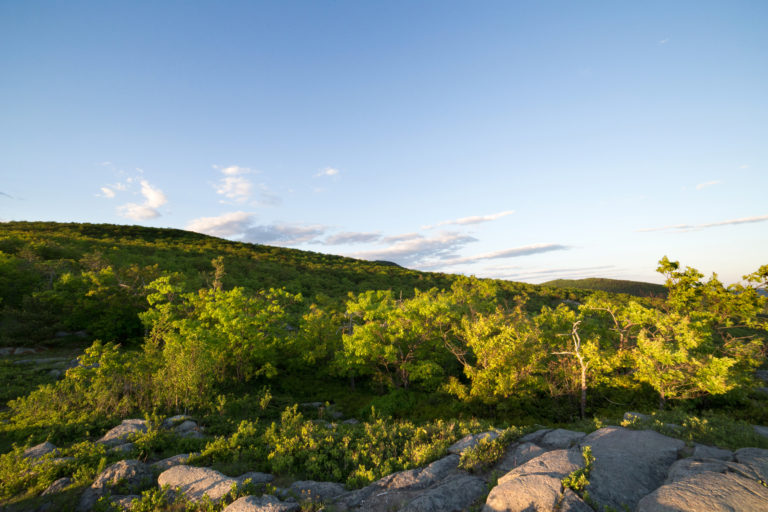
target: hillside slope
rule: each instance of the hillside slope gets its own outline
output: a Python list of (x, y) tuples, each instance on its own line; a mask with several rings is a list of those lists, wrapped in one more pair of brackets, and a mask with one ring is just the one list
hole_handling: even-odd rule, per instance
[(623, 293), (640, 297), (665, 297), (667, 293), (666, 287), (659, 284), (626, 280), (620, 280), (600, 278), (587, 278), (575, 280), (561, 279), (549, 281), (541, 284), (543, 286), (547, 286), (555, 288), (603, 291), (614, 293)]
[[(459, 276), (410, 270), (388, 262), (374, 262), (293, 249), (232, 241), (181, 230), (118, 225), (41, 222), (0, 222), (0, 304), (3, 322), (0, 328), (0, 345), (51, 341), (57, 332), (87, 331), (91, 336), (122, 340), (142, 337), (143, 329), (136, 314), (146, 308), (145, 285), (162, 275), (172, 273), (190, 290), (211, 287), (215, 279), (212, 259), (221, 258), (223, 274), (220, 278), (224, 289), (242, 287), (250, 291), (281, 287), (292, 293), (300, 293), (309, 301), (321, 300), (340, 304), (349, 294), (370, 290), (391, 290), (405, 298), (412, 296), (415, 289), (448, 288)], [(564, 298), (579, 298), (571, 291), (543, 291), (539, 286), (505, 281), (495, 281), (507, 299), (524, 292), (532, 297), (531, 307), (557, 303)]]

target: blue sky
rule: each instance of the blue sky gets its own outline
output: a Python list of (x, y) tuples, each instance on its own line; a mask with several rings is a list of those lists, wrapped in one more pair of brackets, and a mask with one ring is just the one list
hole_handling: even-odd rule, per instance
[(209, 2), (37, 2), (0, 2), (0, 219), (134, 224), (189, 229), (226, 238), (399, 263), (412, 268), (536, 282), (557, 278), (605, 277), (657, 281), (656, 263), (664, 255), (733, 283), (768, 260), (768, 3), (763, 1), (593, 2), (522, 1), (486, 2), (341, 1)]

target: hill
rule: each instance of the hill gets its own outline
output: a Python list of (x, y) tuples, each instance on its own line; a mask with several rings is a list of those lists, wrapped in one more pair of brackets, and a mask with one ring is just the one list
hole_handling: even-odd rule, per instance
[[(93, 337), (119, 340), (140, 339), (145, 332), (136, 314), (147, 308), (145, 285), (162, 275), (172, 272), (188, 291), (211, 287), (216, 277), (212, 261), (221, 257), (219, 279), (224, 289), (241, 287), (250, 292), (280, 287), (307, 300), (341, 304), (349, 294), (372, 290), (389, 290), (404, 298), (413, 297), (414, 290), (447, 289), (459, 276), (440, 273), (413, 271), (387, 261), (368, 261), (293, 249), (232, 241), (182, 230), (119, 225), (41, 222), (0, 222), (0, 305), (2, 309), (0, 346), (31, 342), (50, 343), (58, 334), (86, 331)], [(554, 292), (530, 284), (488, 280), (500, 288), (502, 296), (509, 300), (521, 293), (531, 295), (531, 307), (539, 308), (543, 304), (555, 304), (565, 298), (578, 299), (580, 295), (568, 291)]]
[(570, 289), (604, 291), (612, 293), (623, 293), (640, 297), (666, 297), (667, 291), (666, 286), (652, 283), (624, 280), (620, 280), (600, 278), (584, 278), (586, 279), (573, 280), (561, 279), (549, 281), (541, 284), (541, 286), (545, 286), (563, 289)]

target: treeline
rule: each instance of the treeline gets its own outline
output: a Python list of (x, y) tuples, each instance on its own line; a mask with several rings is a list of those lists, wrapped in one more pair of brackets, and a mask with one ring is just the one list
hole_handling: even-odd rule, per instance
[[(412, 271), (386, 262), (372, 262), (291, 249), (235, 242), (179, 230), (131, 226), (41, 222), (7, 222), (0, 225), (0, 345), (29, 344), (49, 344), (57, 340), (54, 334), (84, 331), (94, 338), (124, 342), (142, 340), (145, 333), (138, 314), (147, 310), (147, 285), (162, 275), (176, 273), (186, 289), (211, 288), (215, 277), (210, 261), (221, 256), (227, 273), (220, 278), (225, 289), (240, 287), (250, 293), (272, 288), (283, 288), (288, 292), (308, 298), (323, 297), (342, 305), (349, 292), (359, 293), (368, 290), (388, 289), (407, 298), (413, 296), (414, 290), (445, 289), (457, 278), (447, 274)], [(526, 292), (533, 308), (568, 298), (579, 300), (586, 292), (547, 289), (521, 283), (496, 281), (500, 293), (508, 298)], [(59, 344), (68, 338), (58, 338)]]
[(140, 350), (123, 351), (113, 342), (97, 342), (87, 350), (78, 367), (68, 370), (64, 379), (9, 403), (13, 420), (25, 424), (65, 424), (84, 416), (113, 415), (124, 417), (136, 411), (174, 411), (211, 410), (232, 388), (259, 386), (288, 377), (310, 373), (319, 378), (348, 379), (349, 385), (370, 385), (382, 392), (412, 389), (453, 396), (458, 402), (498, 407), (520, 397), (575, 396), (583, 417), (593, 386), (611, 389), (653, 389), (662, 408), (667, 401), (718, 395), (752, 386), (752, 371), (764, 361), (766, 320), (762, 314), (767, 302), (756, 290), (768, 283), (768, 265), (747, 277), (755, 286), (725, 286), (714, 276), (705, 281), (696, 270), (662, 258), (658, 270), (667, 277), (668, 298), (656, 307), (633, 298), (593, 294), (579, 303), (568, 301), (529, 312), (530, 300), (523, 292), (510, 299), (495, 282), (457, 276), (448, 289), (415, 290), (411, 297), (402, 297), (390, 290), (370, 290), (349, 294), (345, 302), (312, 300), (279, 287), (250, 292), (239, 286), (227, 290), (222, 281), (226, 268), (223, 258), (214, 259), (211, 285), (194, 291), (186, 287), (183, 276), (172, 273), (162, 275), (144, 286), (148, 308), (139, 315), (146, 335)]

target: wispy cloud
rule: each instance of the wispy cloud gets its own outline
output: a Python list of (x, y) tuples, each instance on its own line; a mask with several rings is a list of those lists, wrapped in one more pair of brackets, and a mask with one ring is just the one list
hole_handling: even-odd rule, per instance
[(680, 232), (703, 229), (722, 226), (742, 224), (763, 222), (768, 220), (768, 215), (764, 215), (760, 216), (748, 217), (716, 222), (692, 225), (690, 224), (683, 224), (671, 225), (655, 228), (647, 228), (639, 229), (636, 231), (641, 232), (668, 231)]
[(118, 215), (135, 220), (145, 220), (155, 218), (161, 215), (158, 209), (168, 202), (164, 193), (159, 188), (153, 187), (147, 180), (140, 180), (141, 190), (141, 194), (144, 198), (144, 202), (140, 204), (134, 203), (127, 203), (118, 207)]
[(486, 272), (490, 273), (490, 277), (501, 279), (527, 279), (576, 278), (583, 278), (589, 275), (593, 275), (595, 271), (615, 270), (617, 268), (613, 265), (603, 265), (599, 266), (562, 268), (546, 269), (522, 269), (518, 266), (514, 272), (501, 272), (486, 268)]
[(105, 186), (100, 188), (101, 192), (101, 197), (105, 197), (111, 199), (115, 197), (115, 191), (110, 188)]
[(434, 264), (433, 266), (452, 266), (462, 264), (474, 263), (478, 261), (496, 259), (514, 258), (554, 251), (568, 250), (572, 248), (566, 245), (549, 243), (547, 244), (535, 244), (513, 248), (465, 257), (461, 257), (449, 259)]
[(6, 193), (2, 192), (0, 192), (0, 196), (6, 197), (11, 199), (15, 199), (14, 197)]
[(427, 266), (430, 261), (452, 259), (457, 257), (456, 252), (469, 243), (477, 241), (474, 237), (464, 234), (453, 232), (444, 232), (431, 237), (426, 237), (422, 235), (408, 236), (397, 241), (391, 246), (383, 249), (353, 253), (352, 257), (371, 260), (392, 260), (402, 265), (410, 265)]
[(213, 167), (219, 171), (223, 176), (220, 180), (214, 187), (216, 190), (217, 194), (221, 195), (228, 199), (237, 203), (244, 203), (250, 199), (253, 191), (253, 182), (244, 176), (250, 174), (254, 171), (248, 168), (235, 165), (226, 167), (214, 165)]
[(241, 211), (227, 213), (214, 217), (203, 217), (190, 221), (186, 227), (187, 230), (219, 237), (223, 237), (240, 236), (253, 224), (254, 218), (253, 214)]
[(214, 236), (237, 239), (244, 242), (248, 242), (279, 245), (296, 245), (305, 243), (316, 242), (318, 238), (325, 234), (328, 228), (321, 225), (309, 225), (278, 223), (263, 225), (256, 224), (254, 214), (242, 211), (226, 213), (215, 217), (202, 217), (189, 222), (186, 229), (197, 232)]
[(318, 177), (331, 177), (338, 176), (340, 172), (337, 168), (328, 167), (318, 172), (315, 176)]
[(323, 242), (324, 245), (334, 245), (351, 244), (375, 242), (382, 238), (380, 233), (350, 232), (342, 232), (327, 237)]
[(671, 39), (670, 38), (666, 38), (658, 41), (658, 45), (664, 45), (668, 43)]
[(750, 168), (750, 165), (746, 164), (744, 164), (739, 167), (742, 169), (746, 169)]
[(701, 190), (705, 188), (720, 184), (723, 183), (719, 180), (713, 180), (711, 181), (705, 182), (697, 184), (695, 188), (697, 189), (695, 190)]
[(514, 210), (508, 210), (500, 212), (486, 215), (473, 216), (465, 217), (453, 220), (441, 221), (434, 225), (422, 226), (422, 229), (432, 229), (436, 227), (448, 225), (469, 225), (492, 221), (496, 220), (515, 213)]
[(296, 245), (317, 242), (319, 237), (325, 234), (328, 229), (326, 226), (317, 224), (312, 225), (292, 224), (275, 223), (270, 225), (255, 225), (248, 228), (244, 234), (242, 241), (258, 243), (291, 246), (289, 245)]

